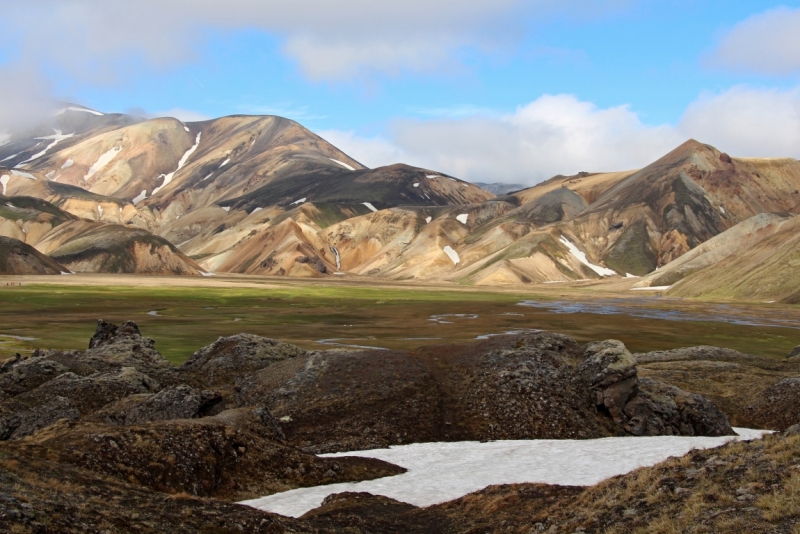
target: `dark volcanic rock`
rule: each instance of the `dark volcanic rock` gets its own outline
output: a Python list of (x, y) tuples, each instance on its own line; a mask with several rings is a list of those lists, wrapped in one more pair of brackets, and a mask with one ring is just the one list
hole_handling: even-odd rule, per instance
[(322, 458), (267, 440), (245, 428), (234, 427), (224, 418), (209, 417), (201, 419), (165, 421), (129, 426), (109, 426), (90, 423), (80, 423), (60, 428), (34, 443), (26, 443), (25, 454), (33, 457), (56, 458), (61, 462), (167, 493), (180, 493), (240, 500), (300, 487), (367, 479), (403, 473), (404, 469), (379, 460), (364, 458)]
[(800, 345), (799, 345), (793, 349), (787, 356), (787, 358), (796, 359), (800, 359)]
[(775, 430), (783, 430), (800, 423), (800, 376), (781, 380), (764, 391), (754, 403), (747, 407), (751, 419), (758, 422), (764, 428)]
[(308, 256), (299, 256), (294, 260), (298, 263), (303, 263), (308, 264), (320, 273), (325, 274), (327, 271), (327, 267), (323, 261), (317, 256), (310, 257)]
[(609, 413), (615, 423), (622, 425), (626, 433), (638, 436), (645, 435), (695, 435), (712, 436), (735, 435), (727, 418), (712, 402), (699, 395), (650, 379), (639, 379), (636, 365), (637, 359), (629, 353), (621, 342), (614, 340), (586, 344), (585, 358), (579, 369), (580, 374), (594, 392), (596, 405)]
[(625, 425), (625, 430), (634, 436), (648, 435), (723, 436), (735, 434), (724, 414), (720, 412), (712, 402), (702, 396), (650, 379), (639, 379), (637, 395), (624, 407), (625, 414), (629, 419)]
[(180, 368), (181, 374), (187, 377), (193, 382), (204, 387), (233, 387), (236, 378), (264, 368), (276, 362), (304, 355), (306, 351), (296, 346), (271, 339), (249, 334), (240, 334), (222, 338), (194, 353)]
[(714, 405), (688, 393), (651, 384), (646, 391), (640, 391), (634, 358), (619, 341), (592, 343), (583, 348), (569, 337), (548, 333), (499, 338), (471, 345), (426, 347), (411, 353), (376, 351), (312, 353), (275, 364), (237, 382), (235, 403), (240, 406), (265, 405), (279, 420), (288, 443), (316, 453), (381, 447), (410, 442), (502, 439), (534, 439), (592, 438), (660, 430), (665, 434), (734, 434), (724, 417)]
[(68, 368), (61, 364), (41, 356), (34, 356), (22, 359), (18, 354), (14, 359), (4, 363), (0, 369), (0, 400), (5, 397), (17, 395), (33, 389), (62, 374), (68, 372)]
[(59, 397), (69, 399), (81, 414), (85, 415), (93, 412), (110, 403), (132, 394), (156, 392), (160, 389), (158, 382), (132, 368), (122, 368), (116, 371), (107, 373), (97, 373), (84, 377), (68, 372), (60, 375), (36, 388), (6, 400), (2, 405), (5, 410), (15, 412), (32, 408), (46, 404)]
[(76, 407), (69, 399), (62, 397), (56, 397), (50, 401), (31, 409), (17, 412), (7, 417), (0, 418), (0, 441), (18, 439), (32, 434), (39, 430), (50, 426), (63, 419), (70, 420), (77, 420), (80, 416)]
[(129, 320), (119, 327), (98, 319), (97, 331), (90, 341), (89, 350), (81, 351), (38, 350), (33, 354), (62, 364), (75, 374), (86, 375), (96, 372), (109, 372), (118, 370), (123, 367), (131, 367), (155, 379), (163, 386), (176, 385), (182, 382), (177, 369), (154, 348), (155, 342), (149, 338), (142, 337), (136, 324)]
[(623, 423), (625, 419), (623, 411), (629, 399), (634, 395), (638, 381), (637, 377), (636, 360), (620, 341), (614, 340), (589, 343), (586, 347), (584, 353), (586, 358), (579, 368), (579, 373), (587, 381), (589, 386), (595, 393), (595, 402), (597, 406), (602, 406), (608, 411), (615, 423)]
[(111, 404), (94, 414), (93, 419), (116, 425), (126, 425), (137, 424), (152, 421), (162, 421), (178, 419), (190, 419), (213, 415), (222, 407), (222, 397), (218, 392), (206, 390), (198, 390), (187, 385), (181, 385), (164, 389), (154, 394), (145, 394), (131, 395)]

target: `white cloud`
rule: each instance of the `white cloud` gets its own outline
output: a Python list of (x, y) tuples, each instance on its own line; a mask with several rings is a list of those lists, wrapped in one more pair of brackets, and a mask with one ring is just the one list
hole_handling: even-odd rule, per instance
[(43, 121), (51, 118), (59, 105), (48, 97), (50, 88), (46, 81), (35, 70), (15, 64), (0, 66), (0, 120), (0, 133), (6, 134), (18, 132), (36, 126)]
[(149, 116), (154, 118), (161, 117), (170, 117), (175, 118), (183, 122), (197, 122), (209, 120), (211, 117), (205, 114), (191, 110), (188, 110), (180, 108), (174, 108), (164, 111), (160, 111), (148, 114)]
[(314, 79), (346, 79), (374, 72), (397, 73), (408, 71), (429, 71), (459, 64), (458, 54), (465, 47), (474, 47), (484, 51), (500, 49), (516, 41), (531, 24), (558, 13), (572, 17), (593, 16), (623, 9), (628, 2), (617, 0), (598, 1), (576, 0), (391, 0), (230, 0), (224, 1), (164, 0), (39, 0), (35, 2), (16, 2), (4, 7), (4, 22), (17, 30), (9, 34), (11, 39), (21, 40), (26, 54), (53, 64), (82, 79), (105, 82), (138, 64), (165, 66), (192, 58), (202, 37), (210, 31), (245, 30), (263, 31), (283, 38), (283, 52), (297, 62), (305, 74)]
[(314, 132), (364, 165), (371, 168), (407, 161), (408, 154), (394, 143), (381, 137), (367, 138), (357, 136), (353, 131), (327, 130)]
[(400, 120), (391, 125), (389, 137), (363, 138), (351, 132), (328, 131), (319, 133), (355, 158), (374, 168), (399, 161), (451, 174), (470, 181), (534, 184), (557, 174), (622, 170), (637, 168), (653, 162), (689, 138), (710, 144), (735, 156), (752, 157), (800, 157), (800, 89), (784, 91), (735, 87), (723, 93), (703, 95), (687, 107), (678, 125), (645, 125), (627, 105), (603, 109), (570, 95), (545, 95), (507, 115), (492, 115), (424, 121)]
[[(581, 171), (628, 169), (647, 164), (673, 148), (683, 140), (670, 126), (650, 127), (642, 124), (637, 115), (625, 106), (603, 109), (569, 95), (546, 95), (510, 114), (503, 116), (475, 116), (461, 119), (422, 121), (400, 120), (391, 127), (391, 140), (376, 139), (364, 140), (347, 133), (340, 141), (341, 148), (357, 159), (367, 154), (372, 167), (390, 163), (390, 159), (400, 158), (407, 163), (448, 173), (468, 180), (488, 182), (508, 182), (532, 184), (557, 174), (575, 173)], [(381, 162), (383, 154), (390, 156)]]
[(751, 17), (738, 24), (723, 36), (715, 50), (708, 57), (708, 62), (714, 66), (736, 70), (742, 70), (774, 75), (786, 75), (800, 72), (800, 9), (793, 9), (785, 7), (780, 7)]
[(744, 157), (800, 157), (800, 87), (787, 90), (753, 88), (745, 86), (737, 86), (719, 94), (705, 94), (689, 105), (678, 125), (679, 131), (734, 155)]

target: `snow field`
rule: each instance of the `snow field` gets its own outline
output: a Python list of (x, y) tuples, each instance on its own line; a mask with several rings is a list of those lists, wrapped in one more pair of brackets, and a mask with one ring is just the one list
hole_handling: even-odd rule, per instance
[(151, 196), (156, 194), (160, 190), (167, 186), (172, 180), (174, 176), (186, 163), (191, 155), (195, 152), (199, 145), (201, 137), (201, 132), (199, 132), (196, 137), (195, 144), (187, 150), (178, 162), (178, 166), (176, 170), (164, 176), (164, 180), (161, 186), (157, 187), (152, 191)]
[(691, 450), (715, 447), (734, 439), (759, 439), (766, 431), (735, 428), (740, 437), (689, 437), (669, 436), (647, 437), (620, 437), (586, 440), (513, 440), (482, 443), (478, 442), (421, 443), (374, 450), (319, 455), (323, 457), (359, 456), (380, 459), (409, 469), (405, 474), (354, 483), (343, 483), (292, 490), (239, 503), (286, 516), (298, 517), (320, 505), (325, 497), (340, 492), (367, 492), (423, 507), (453, 500), (491, 485), (525, 483), (541, 483), (580, 486), (594, 485), (610, 477), (627, 473), (641, 467), (654, 465), (672, 456), (682, 456)]
[(103, 168), (111, 162), (122, 150), (122, 146), (118, 147), (114, 147), (102, 154), (98, 159), (89, 169), (87, 173), (84, 177), (84, 181), (88, 181), (94, 174)]
[(463, 224), (466, 225), (467, 223), (468, 218), (468, 214), (461, 214), (456, 216), (456, 219)]
[(367, 202), (363, 202), (362, 204), (366, 206), (368, 208), (373, 212), (377, 212), (378, 211), (371, 203)]

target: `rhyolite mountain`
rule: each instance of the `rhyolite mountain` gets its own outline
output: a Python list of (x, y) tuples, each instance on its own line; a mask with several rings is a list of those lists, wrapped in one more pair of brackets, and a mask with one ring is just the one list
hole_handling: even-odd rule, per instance
[[(739, 159), (692, 139), (640, 170), (558, 176), (533, 187), (511, 191), (487, 186), (499, 195), (444, 173), (400, 164), (370, 169), (294, 121), (272, 116), (233, 116), (188, 124), (172, 118), (146, 119), (67, 105), (48, 125), (14, 135), (0, 150), (0, 179), (5, 197), (32, 197), (44, 200), (76, 220), (61, 217), (38, 225), (36, 232), (21, 231), (32, 223), (0, 213), (0, 232), (50, 254), (58, 247), (70, 247), (70, 235), (107, 259), (72, 263), (78, 270), (108, 272), (112, 263), (117, 272), (220, 272), (296, 276), (325, 276), (336, 272), (390, 279), (424, 279), (484, 285), (580, 280), (614, 276), (644, 276), (666, 266), (715, 237), (735, 228), (741, 238), (759, 223), (740, 224), (763, 213), (789, 217), (800, 214), (800, 162), (794, 159)], [(140, 240), (147, 234), (161, 240), (146, 263), (155, 266), (165, 257), (163, 269), (134, 270), (132, 261), (109, 261), (133, 234), (120, 231), (120, 226), (138, 230)], [(56, 230), (57, 223), (78, 227), (88, 221), (95, 223), (92, 232)], [(800, 285), (780, 289), (778, 300), (799, 292)], [(767, 242), (746, 238), (762, 247), (782, 247), (780, 238)], [(670, 285), (684, 279), (681, 275), (668, 284), (640, 281), (638, 285)], [(180, 269), (170, 254), (184, 254)], [(706, 294), (695, 282), (691, 294)]]

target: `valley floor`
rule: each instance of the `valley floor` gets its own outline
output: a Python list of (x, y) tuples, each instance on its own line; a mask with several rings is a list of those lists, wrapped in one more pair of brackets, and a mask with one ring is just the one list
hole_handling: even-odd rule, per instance
[(406, 350), (425, 345), (471, 341), (482, 336), (537, 328), (566, 334), (582, 342), (608, 338), (621, 339), (634, 353), (706, 344), (782, 359), (797, 343), (800, 336), (800, 306), (770, 303), (707, 302), (663, 297), (656, 291), (630, 291), (631, 282), (610, 281), (482, 288), (443, 283), (395, 282), (346, 276), (322, 280), (236, 275), (193, 277), (83, 274), (68, 276), (26, 276), (0, 277), (0, 359), (44, 347), (82, 348), (96, 318), (119, 322), (133, 318), (157, 339), (160, 352), (175, 364), (185, 361), (196, 348), (223, 336), (246, 332), (290, 342), (311, 350), (351, 345)]

